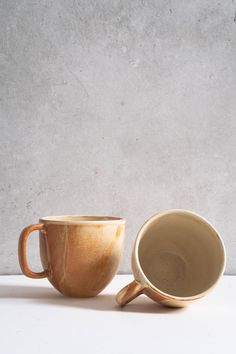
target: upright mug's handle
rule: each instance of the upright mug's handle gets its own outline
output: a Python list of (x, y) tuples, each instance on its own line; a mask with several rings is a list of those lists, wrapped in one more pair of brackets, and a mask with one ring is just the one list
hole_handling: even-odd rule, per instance
[(37, 273), (30, 270), (27, 259), (26, 254), (26, 245), (29, 235), (32, 231), (39, 230), (45, 230), (43, 224), (33, 224), (23, 229), (20, 236), (18, 244), (18, 256), (21, 269), (24, 275), (25, 275), (31, 278), (43, 278), (47, 277), (47, 275), (45, 271), (44, 271)]
[(129, 284), (119, 291), (117, 295), (116, 296), (116, 300), (119, 305), (123, 307), (124, 306), (135, 298), (143, 293), (144, 287), (137, 281), (135, 280)]

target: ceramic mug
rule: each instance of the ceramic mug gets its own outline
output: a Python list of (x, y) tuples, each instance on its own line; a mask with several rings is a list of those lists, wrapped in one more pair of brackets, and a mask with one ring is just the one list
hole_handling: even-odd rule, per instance
[[(39, 223), (26, 227), (22, 232), (20, 236), (18, 249), (19, 261), (22, 271), (25, 275), (31, 278), (43, 278), (47, 277), (51, 284), (64, 295), (75, 297), (88, 297), (95, 296), (103, 290), (115, 275), (119, 266), (123, 251), (125, 224), (124, 220), (116, 217), (90, 216), (48, 216), (40, 219)], [(30, 270), (27, 260), (26, 253), (26, 243), (30, 233), (35, 230), (39, 230), (40, 252), (42, 265), (44, 270), (40, 273), (36, 273)]]
[(225, 262), (226, 256), (223, 242), (219, 235), (212, 225), (199, 215), (189, 211), (176, 209), (163, 212), (155, 215), (148, 220), (142, 227), (137, 236), (132, 255), (132, 267), (135, 280), (120, 291), (117, 295), (116, 300), (122, 307), (139, 295), (144, 293), (155, 301), (164, 305), (174, 307), (183, 307), (206, 294), (217, 283), (225, 268)]

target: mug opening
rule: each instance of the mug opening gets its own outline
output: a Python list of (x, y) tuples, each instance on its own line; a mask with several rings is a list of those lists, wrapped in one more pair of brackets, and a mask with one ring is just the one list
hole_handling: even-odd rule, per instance
[(108, 223), (125, 223), (125, 221), (123, 218), (110, 216), (104, 216), (74, 215), (61, 215), (59, 216), (48, 216), (40, 218), (41, 223), (42, 222), (48, 223), (65, 224), (87, 224), (96, 223), (96, 224), (103, 223), (101, 224)]
[(171, 297), (185, 299), (192, 299), (198, 297), (209, 290), (217, 281), (223, 272), (225, 267), (225, 251), (223, 243), (216, 230), (203, 218), (192, 212), (177, 209), (164, 212), (153, 216), (144, 224), (139, 232), (136, 242), (134, 252), (139, 270), (147, 283), (155, 290)]

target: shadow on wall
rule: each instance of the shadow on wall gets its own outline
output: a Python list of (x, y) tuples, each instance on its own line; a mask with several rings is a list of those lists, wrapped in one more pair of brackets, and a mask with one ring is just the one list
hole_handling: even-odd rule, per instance
[(185, 308), (169, 308), (163, 307), (153, 302), (145, 296), (141, 296), (123, 308), (119, 307), (116, 303), (114, 294), (101, 294), (93, 298), (73, 298), (65, 297), (52, 288), (48, 287), (17, 286), (5, 285), (0, 285), (0, 299), (27, 299), (36, 304), (44, 304), (46, 305), (72, 307), (82, 309), (86, 309), (102, 311), (131, 312), (157, 314), (167, 314), (183, 312)]

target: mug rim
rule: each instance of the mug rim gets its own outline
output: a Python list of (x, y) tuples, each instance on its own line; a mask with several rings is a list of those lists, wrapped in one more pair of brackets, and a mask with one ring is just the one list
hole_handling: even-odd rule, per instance
[(69, 215), (57, 215), (41, 217), (39, 220), (40, 222), (48, 224), (52, 224), (71, 225), (79, 225), (100, 224), (125, 224), (126, 220), (120, 217), (109, 216), (87, 215), (80, 215), (73, 214)]
[[(146, 221), (141, 227), (138, 233), (136, 238), (134, 247), (133, 252), (135, 259), (135, 261), (138, 267), (138, 271), (141, 275), (145, 282), (144, 286), (147, 284), (151, 289), (161, 294), (167, 298), (182, 301), (191, 301), (199, 298), (203, 296), (211, 290), (216, 284), (224, 272), (226, 264), (226, 251), (224, 243), (219, 233), (213, 225), (207, 220), (203, 217), (196, 213), (192, 211), (184, 209), (169, 209), (153, 215), (148, 219)], [(172, 295), (161, 290), (153, 285), (146, 276), (140, 264), (139, 259), (138, 250), (140, 242), (144, 234), (144, 232), (150, 223), (155, 219), (162, 217), (164, 215), (171, 214), (174, 213), (179, 213), (191, 215), (198, 218), (198, 219), (207, 224), (211, 228), (215, 235), (220, 241), (223, 253), (223, 260), (222, 264), (221, 269), (217, 278), (212, 286), (211, 286), (203, 292), (197, 294), (192, 296), (178, 296)]]

